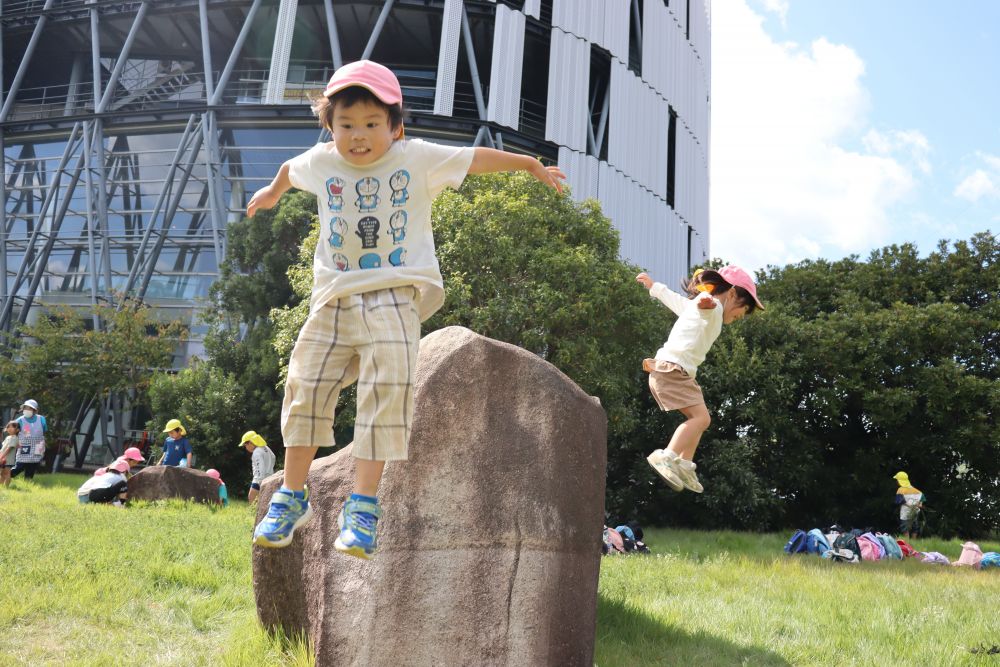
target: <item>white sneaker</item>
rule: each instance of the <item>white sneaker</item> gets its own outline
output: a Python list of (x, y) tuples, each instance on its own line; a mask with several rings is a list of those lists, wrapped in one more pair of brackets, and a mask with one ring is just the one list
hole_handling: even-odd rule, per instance
[(682, 480), (671, 467), (667, 465), (667, 458), (663, 449), (656, 450), (647, 457), (647, 461), (651, 466), (664, 480), (674, 491), (681, 491), (685, 488)]
[(685, 488), (696, 493), (702, 493), (704, 489), (697, 476), (696, 471), (696, 464), (692, 461), (688, 461), (678, 457), (667, 457), (668, 464), (677, 477), (681, 480)]

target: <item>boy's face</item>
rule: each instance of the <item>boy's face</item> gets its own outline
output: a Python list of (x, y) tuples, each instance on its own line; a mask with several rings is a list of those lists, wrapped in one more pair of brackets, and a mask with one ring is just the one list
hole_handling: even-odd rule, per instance
[(401, 128), (394, 129), (390, 126), (388, 113), (385, 108), (368, 101), (360, 101), (349, 107), (339, 103), (335, 106), (333, 121), (333, 135), (336, 148), (343, 158), (353, 165), (363, 166), (373, 163), (384, 155), (391, 147)]
[(174, 429), (170, 431), (168, 435), (169, 435), (176, 440), (180, 438), (181, 437), (181, 433), (180, 429)]

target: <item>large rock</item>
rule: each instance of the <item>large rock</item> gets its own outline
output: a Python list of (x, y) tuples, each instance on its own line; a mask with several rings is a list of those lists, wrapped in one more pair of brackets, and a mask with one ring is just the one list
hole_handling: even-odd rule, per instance
[(133, 500), (160, 500), (174, 498), (212, 504), (219, 502), (219, 483), (202, 471), (185, 468), (159, 465), (145, 468), (130, 478), (128, 484), (129, 498)]
[[(258, 613), (264, 625), (307, 633), (314, 643), (318, 666), (467, 666), (592, 665), (606, 468), (606, 416), (599, 404), (554, 367), (522, 349), (479, 336), (464, 328), (448, 327), (422, 339), (416, 374), (415, 415), (407, 462), (389, 462), (379, 489), (384, 514), (379, 526), (379, 550), (372, 562), (344, 556), (334, 551), (338, 513), (354, 482), (354, 463), (349, 446), (312, 464), (308, 480), (316, 515), (285, 550), (254, 548), (253, 574)], [(270, 497), (283, 481), (280, 472), (263, 483), (257, 519), (263, 518)]]

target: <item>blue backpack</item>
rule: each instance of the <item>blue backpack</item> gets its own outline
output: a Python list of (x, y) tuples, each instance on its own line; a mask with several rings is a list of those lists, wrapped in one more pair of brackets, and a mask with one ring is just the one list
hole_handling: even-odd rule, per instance
[(807, 542), (808, 534), (804, 531), (800, 530), (796, 530), (784, 547), (784, 551), (789, 554), (802, 553), (808, 553)]
[(992, 567), (1000, 567), (1000, 553), (994, 552), (988, 552), (983, 555), (979, 565), (981, 569), (986, 569)]
[(819, 554), (821, 555), (832, 548), (828, 542), (824, 534), (817, 528), (816, 528), (809, 531), (807, 535), (807, 551), (810, 553)]
[(902, 560), (903, 558), (902, 550), (892, 536), (884, 533), (876, 533), (876, 536), (884, 547), (885, 551), (885, 558), (889, 558), (893, 559)]

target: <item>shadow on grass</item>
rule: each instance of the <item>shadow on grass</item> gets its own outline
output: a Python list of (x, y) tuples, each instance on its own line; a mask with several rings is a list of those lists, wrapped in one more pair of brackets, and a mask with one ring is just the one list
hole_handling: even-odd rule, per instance
[(690, 633), (661, 621), (649, 614), (619, 600), (601, 595), (598, 602), (598, 625), (595, 663), (600, 667), (663, 665), (693, 665), (709, 667), (736, 665), (752, 665), (756, 667), (790, 667), (791, 663), (777, 653), (761, 647), (740, 645), (723, 638), (704, 632)]

